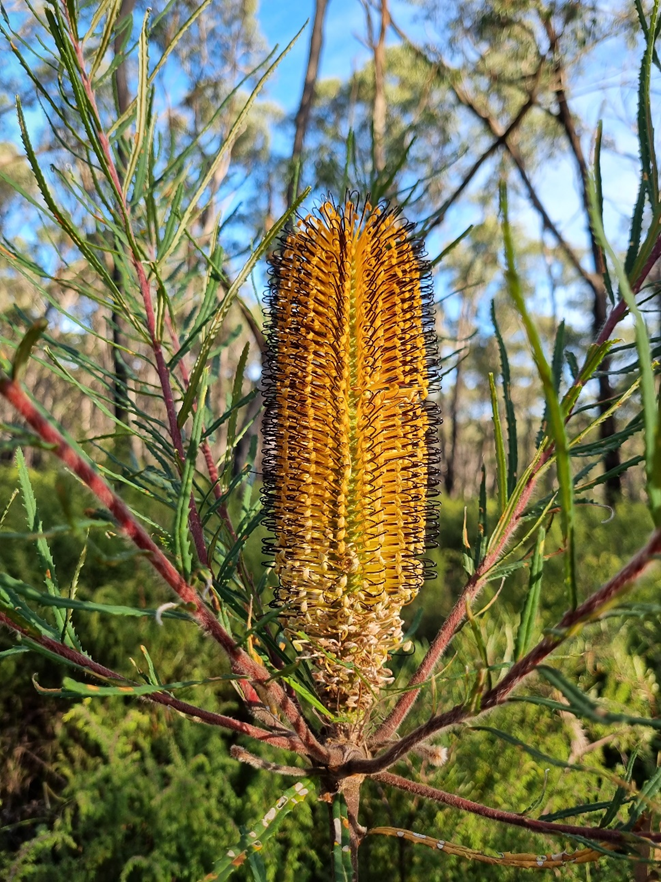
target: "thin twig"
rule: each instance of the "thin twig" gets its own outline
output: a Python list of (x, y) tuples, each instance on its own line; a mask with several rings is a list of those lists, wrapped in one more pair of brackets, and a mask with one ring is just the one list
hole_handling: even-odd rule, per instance
[(267, 771), (288, 776), (302, 777), (306, 777), (312, 774), (322, 774), (326, 773), (326, 769), (321, 767), (311, 767), (303, 768), (277, 764), (266, 760), (253, 754), (239, 745), (233, 745), (230, 749), (230, 753), (232, 757), (251, 766), (256, 769)]

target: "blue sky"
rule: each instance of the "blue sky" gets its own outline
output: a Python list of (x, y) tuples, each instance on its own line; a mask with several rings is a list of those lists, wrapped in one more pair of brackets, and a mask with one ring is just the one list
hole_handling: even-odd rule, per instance
[[(605, 152), (603, 158), (604, 178), (607, 182), (605, 213), (607, 232), (614, 241), (622, 240), (637, 190), (637, 140), (629, 122), (635, 118), (637, 67), (631, 67), (632, 54), (625, 52), (622, 41), (616, 40), (605, 44), (586, 66), (571, 104), (587, 124), (583, 140), (586, 153), (598, 120), (604, 118), (604, 139), (613, 143), (620, 154), (630, 154), (631, 160)], [(346, 79), (369, 58), (369, 51), (359, 42), (365, 28), (364, 12), (357, 0), (330, 0), (327, 13), (320, 76)], [(571, 240), (582, 246), (587, 244), (584, 221), (577, 198), (575, 170), (572, 161), (564, 160), (547, 166), (536, 177), (541, 197), (551, 215)], [(266, 1), (261, 3), (258, 17), (263, 34), (269, 46), (279, 43), (282, 47), (314, 12), (314, 0), (304, 0), (294, 3)], [(289, 55), (282, 63), (269, 87), (269, 96), (290, 112), (295, 111), (300, 98), (308, 50), (311, 23)], [(394, 20), (415, 39), (424, 42), (426, 37), (434, 38), (420, 18), (420, 12), (409, 4), (395, 0), (390, 4)], [(532, 230), (540, 230), (539, 219), (534, 210), (524, 205), (518, 205), (518, 214), (523, 223)], [(448, 217), (448, 226), (458, 226), (471, 219), (470, 206), (465, 204)], [(603, 7), (605, 15), (618, 4), (608, 3)], [(391, 31), (389, 42), (393, 44), (396, 40)], [(624, 61), (629, 58), (629, 69)]]

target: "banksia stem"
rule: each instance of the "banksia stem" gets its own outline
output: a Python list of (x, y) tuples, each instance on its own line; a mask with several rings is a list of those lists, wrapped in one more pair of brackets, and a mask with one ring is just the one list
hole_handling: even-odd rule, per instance
[(271, 281), (269, 347), (265, 376), (264, 487), (268, 525), (275, 537), (265, 547), (274, 556), (279, 583), (276, 596), (288, 635), (313, 661), (316, 679), (330, 707), (342, 712), (365, 711), (390, 677), (386, 659), (402, 642), (401, 608), (413, 599), (430, 571), (419, 557), (435, 535), (436, 519), (430, 496), (437, 479), (437, 408), (427, 400), (435, 375), (436, 353), (429, 266), (423, 258), (422, 244), (411, 236), (412, 226), (400, 219), (398, 212), (384, 205), (359, 207), (349, 200), (340, 208), (328, 201), (285, 237), (274, 260)]

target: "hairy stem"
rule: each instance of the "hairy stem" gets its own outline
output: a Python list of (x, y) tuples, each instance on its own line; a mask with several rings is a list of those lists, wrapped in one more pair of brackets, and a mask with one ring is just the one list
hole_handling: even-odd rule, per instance
[(374, 780), (397, 788), (412, 794), (496, 821), (528, 829), (532, 831), (546, 834), (584, 837), (592, 840), (610, 843), (624, 843), (642, 839), (655, 842), (661, 841), (661, 834), (642, 831), (632, 834), (625, 831), (589, 826), (577, 826), (541, 821), (510, 812), (489, 807), (427, 785), (414, 782), (392, 773), (384, 772), (374, 776)]

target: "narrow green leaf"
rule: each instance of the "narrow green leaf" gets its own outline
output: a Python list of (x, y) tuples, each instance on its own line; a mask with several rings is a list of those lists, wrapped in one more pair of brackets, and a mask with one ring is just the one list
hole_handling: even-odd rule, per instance
[(33, 683), (37, 691), (42, 694), (48, 694), (59, 697), (83, 696), (90, 697), (124, 696), (131, 695), (142, 696), (162, 692), (171, 692), (181, 689), (186, 689), (220, 681), (239, 679), (237, 675), (226, 675), (200, 680), (183, 681), (164, 684), (131, 684), (102, 686), (93, 684), (79, 682), (67, 677), (64, 678), (62, 688), (42, 688), (34, 676)]
[(530, 575), (528, 591), (521, 617), (516, 639), (514, 658), (518, 661), (528, 650), (531, 644), (540, 599), (544, 560), (545, 528), (540, 526), (537, 537), (530, 568)]
[(245, 370), (250, 348), (250, 344), (246, 343), (239, 358), (233, 382), (231, 403), (230, 408), (231, 414), (228, 421), (226, 448), (227, 452), (226, 457), (226, 469), (230, 466), (233, 456), (234, 449), (236, 445), (236, 433), (238, 414), (237, 402), (241, 399), (241, 393)]
[(251, 849), (247, 854), (248, 862), (253, 878), (256, 882), (267, 882), (266, 869), (261, 853)]
[(491, 689), (492, 682), (489, 659), (486, 646), (482, 632), (473, 612), (468, 597), (466, 600), (466, 616), (475, 640), (482, 663), (483, 669), (478, 671), (478, 678), (486, 673), (486, 679), (482, 686), (487, 690)]
[(586, 803), (570, 807), (546, 814), (540, 815), (538, 819), (542, 821), (554, 821), (589, 813), (603, 810), (608, 807), (611, 803), (610, 801), (601, 801), (603, 802)]
[[(634, 0), (634, 4), (637, 12), (640, 25), (646, 44), (649, 38), (649, 30), (647, 20), (642, 5), (641, 0)], [(655, 48), (653, 59), (657, 67), (661, 70), (661, 62), (658, 57), (657, 53)], [(657, 32), (658, 30), (658, 24), (657, 26)]]
[(328, 718), (333, 722), (337, 721), (337, 717), (323, 705), (319, 699), (309, 690), (297, 680), (293, 677), (285, 676), (280, 677), (293, 689), (300, 694), (302, 698), (318, 711)]
[[(212, 0), (204, 0), (182, 25), (173, 37), (168, 43), (163, 54), (157, 63), (147, 81), (147, 89), (152, 86), (155, 78), (166, 62), (168, 58), (177, 46), (181, 39), (207, 7)], [(107, 134), (111, 136), (118, 130), (127, 119), (130, 119), (135, 109), (136, 97), (129, 105), (126, 111), (113, 125)], [(162, 17), (165, 10), (161, 10), (161, 14), (156, 17), (154, 25), (158, 23)], [(171, 0), (169, 6), (179, 1), (177, 0)]]
[(23, 142), (28, 160), (36, 180), (38, 187), (54, 221), (67, 233), (111, 291), (116, 301), (128, 315), (130, 311), (125, 303), (122, 295), (105, 267), (85, 240), (79, 233), (68, 216), (56, 203), (47, 184), (29, 136), (20, 100), (18, 97), (16, 103), (19, 125)]
[(207, 438), (213, 435), (223, 423), (227, 421), (231, 416), (235, 412), (242, 408), (256, 397), (258, 393), (258, 389), (254, 389), (242, 397), (230, 408), (208, 427), (203, 434), (203, 438)]
[(42, 318), (33, 323), (25, 334), (18, 346), (13, 359), (11, 376), (14, 381), (20, 380), (28, 364), (33, 348), (46, 330), (48, 326), (48, 322), (46, 318)]
[[(603, 129), (603, 121), (599, 120), (596, 131), (594, 157), (594, 168), (593, 172), (596, 185), (597, 199), (600, 215), (603, 221), (603, 196), (601, 166), (601, 153)], [(604, 265), (604, 270), (603, 281), (611, 303), (613, 306), (615, 302), (615, 297), (609, 272), (606, 256), (601, 248)]]
[(94, 34), (101, 20), (115, 0), (100, 0), (97, 8), (90, 22), (88, 29), (83, 38), (83, 42), (89, 42), (90, 39)]
[(643, 813), (649, 809), (649, 801), (658, 793), (661, 788), (661, 767), (659, 767), (654, 774), (644, 785), (641, 789), (638, 799), (631, 805), (628, 819), (624, 829), (631, 829)]
[[(41, 520), (38, 514), (37, 504), (22, 450), (18, 448), (16, 452), (15, 458), (24, 506), (26, 511), (28, 528), (32, 533), (41, 534), (43, 529)], [(43, 578), (49, 594), (60, 597), (60, 592), (56, 575), (54, 561), (46, 538), (40, 535), (36, 540), (37, 556)], [(55, 619), (59, 632), (65, 627), (66, 619), (61, 610), (55, 608)]]
[(501, 372), (505, 405), (508, 436), (508, 463), (507, 496), (511, 496), (517, 481), (518, 457), (518, 449), (516, 420), (514, 408), (511, 396), (511, 376), (508, 355), (496, 318), (495, 303), (492, 299), (491, 306), (491, 318), (498, 344), (501, 364)]
[(26, 653), (30, 651), (27, 646), (19, 645), (0, 652), (0, 660), (14, 655)]
[(115, 616), (173, 618), (192, 621), (191, 615), (181, 610), (171, 609), (161, 611), (151, 608), (134, 607), (112, 604), (107, 604), (50, 594), (40, 591), (34, 587), (12, 577), (8, 574), (0, 571), (0, 589), (10, 590), (14, 595), (26, 598), (42, 606), (76, 610), (89, 613), (98, 613)]
[(123, 189), (124, 197), (128, 193), (140, 155), (144, 149), (148, 130), (148, 75), (149, 55), (148, 28), (151, 9), (147, 9), (145, 13), (139, 40), (138, 57), (138, 75), (136, 120), (134, 141), (128, 163), (124, 174)]
[(0, 607), (7, 616), (14, 622), (27, 630), (34, 636), (45, 635), (55, 640), (59, 640), (60, 632), (38, 615), (13, 588), (10, 577), (0, 571)]
[(596, 195), (593, 182), (589, 181), (588, 193), (590, 201), (592, 223), (595, 234), (610, 257), (617, 276), (621, 295), (625, 301), (634, 320), (640, 375), (640, 384), (643, 409), (645, 455), (648, 499), (651, 513), (656, 526), (661, 526), (661, 408), (657, 400), (649, 337), (643, 315), (638, 306), (623, 266), (607, 240), (596, 206)]
[(286, 791), (277, 802), (250, 831), (242, 835), (238, 843), (228, 850), (226, 854), (215, 864), (213, 872), (204, 877), (204, 882), (223, 882), (239, 867), (246, 861), (248, 852), (261, 850), (265, 842), (276, 833), (285, 817), (313, 791), (313, 784), (309, 779), (303, 778)]
[(656, 159), (654, 139), (654, 131), (651, 113), (651, 70), (653, 61), (659, 6), (659, 0), (654, 0), (647, 33), (646, 47), (641, 64), (639, 79), (638, 108), (638, 129), (641, 160), (649, 201), (654, 212), (657, 208), (659, 196), (658, 169)]
[(228, 151), (232, 148), (260, 91), (271, 74), (291, 49), (304, 29), (304, 25), (284, 50), (267, 70), (258, 82), (213, 159), (206, 173), (202, 174), (191, 199), (181, 218), (180, 222), (168, 247), (158, 257), (158, 264), (162, 265), (175, 250), (188, 227), (193, 217), (194, 212)]
[(503, 217), (503, 230), (507, 268), (507, 279), (510, 296), (523, 322), (536, 366), (544, 391), (548, 412), (550, 430), (555, 444), (557, 471), (561, 504), (561, 517), (565, 547), (565, 580), (571, 608), (575, 609), (578, 603), (576, 579), (574, 501), (573, 484), (569, 446), (564, 417), (554, 382), (553, 373), (545, 357), (538, 330), (528, 311), (515, 264), (513, 240), (507, 210), (507, 195), (504, 184), (501, 188), (501, 205)]
[(472, 230), (474, 225), (471, 224), (454, 240), (443, 249), (431, 262), (431, 266), (432, 268), (439, 264), (445, 257), (455, 249), (464, 238), (466, 238)]
[(642, 230), (645, 205), (646, 193), (644, 178), (644, 173), (641, 173), (641, 179), (639, 185), (638, 194), (632, 217), (629, 238), (629, 243), (625, 263), (625, 271), (629, 279), (631, 276), (631, 272), (636, 262), (639, 253)]
[(521, 699), (513, 697), (510, 701), (522, 700), (528, 703), (539, 704), (557, 710), (565, 711), (577, 716), (602, 724), (621, 723), (646, 726), (657, 730), (661, 728), (661, 718), (645, 718), (622, 713), (608, 711), (581, 691), (579, 687), (569, 681), (557, 670), (549, 666), (539, 665), (535, 670), (555, 688), (559, 690), (567, 700), (567, 704), (538, 696), (528, 696)]
[(108, 12), (105, 23), (98, 46), (91, 64), (89, 75), (91, 80), (93, 80), (104, 58), (112, 37), (113, 31), (121, 8), (122, 0), (109, 0), (109, 2), (101, 6), (94, 17), (90, 29), (91, 33), (98, 23), (97, 17), (104, 7), (108, 5)]
[(474, 561), (474, 567), (476, 570), (483, 558), (487, 545), (487, 505), (486, 482), (486, 469), (483, 463), (481, 471), (482, 473), (479, 495), (478, 524), (478, 533), (477, 540), (475, 544)]
[[(612, 800), (604, 806), (606, 811), (599, 824), (600, 827), (607, 827), (616, 817), (619, 810), (627, 799), (627, 790), (623, 787), (618, 785)], [(638, 748), (634, 748), (629, 758), (624, 776), (626, 783), (630, 782), (632, 777), (634, 764), (639, 752)]]
[(189, 394), (191, 389), (195, 389), (199, 381), (199, 377), (205, 366), (214, 342), (222, 326), (230, 307), (244, 282), (260, 258), (270, 247), (275, 241), (289, 219), (311, 191), (308, 187), (265, 235), (260, 244), (248, 260), (226, 293), (222, 301), (219, 305), (201, 344), (199, 353), (190, 376), (189, 387), (182, 403), (182, 410), (189, 413), (195, 393)]
[(559, 325), (557, 331), (554, 346), (554, 350), (552, 360), (552, 372), (554, 387), (557, 396), (559, 393), (562, 377), (562, 371), (564, 359), (565, 337), (565, 322), (563, 319)]
[(148, 651), (145, 645), (141, 645), (140, 648), (144, 656), (148, 666), (148, 680), (149, 684), (163, 689), (162, 682), (156, 672), (154, 664)]
[(493, 373), (489, 372), (489, 381), (492, 411), (492, 417), (494, 428), (494, 435), (496, 454), (499, 510), (501, 514), (506, 506), (508, 495), (508, 489), (507, 484), (508, 478), (503, 434), (499, 411), (496, 387)]
[(192, 571), (193, 560), (190, 546), (189, 519), (192, 496), (193, 479), (196, 471), (196, 464), (203, 424), (204, 407), (208, 382), (208, 372), (204, 371), (201, 378), (199, 402), (194, 418), (192, 432), (183, 469), (180, 493), (178, 498), (173, 535), (175, 553), (183, 574), (188, 579)]
[[(85, 541), (74, 572), (69, 592), (69, 599), (74, 601), (76, 596), (81, 572), (86, 559), (88, 544), (88, 536), (86, 536)], [(70, 630), (75, 635), (75, 630), (71, 621), (72, 615), (71, 607), (66, 612), (66, 618), (60, 639), (64, 644), (67, 631)], [(76, 634), (76, 641), (79, 648), (81, 646), (80, 641)]]

